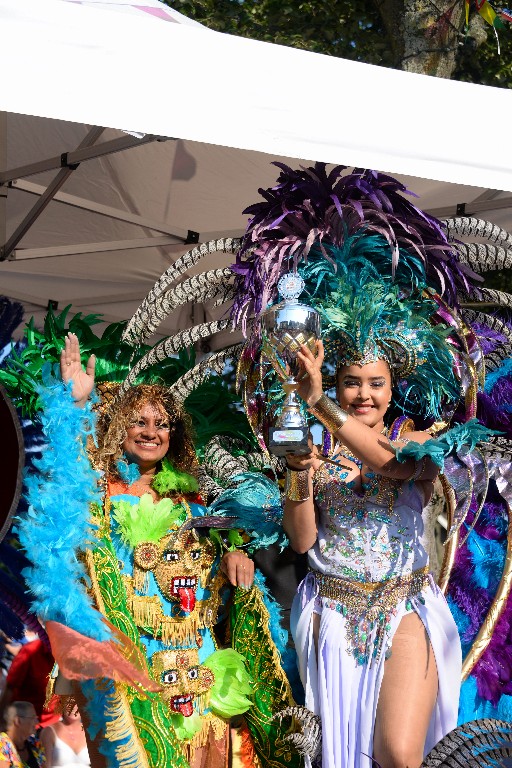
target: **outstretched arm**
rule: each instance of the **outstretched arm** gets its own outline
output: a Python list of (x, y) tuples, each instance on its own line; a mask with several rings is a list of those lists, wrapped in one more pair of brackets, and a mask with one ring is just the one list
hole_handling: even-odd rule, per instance
[[(412, 459), (399, 463), (395, 456), (395, 450), (389, 439), (341, 409), (339, 410), (345, 414), (343, 421), (334, 431), (335, 437), (346, 446), (366, 465), (378, 474), (400, 480), (411, 479), (415, 474), (417, 462)], [(306, 346), (302, 346), (297, 356), (305, 374), (298, 389), (298, 393), (310, 408), (314, 408), (323, 395), (321, 368), (324, 357), (323, 342), (317, 342), (318, 354), (316, 358)], [(438, 475), (438, 469), (430, 459), (426, 459), (421, 468), (421, 480), (426, 481), (432, 480)], [(431, 436), (424, 432), (414, 432), (407, 436), (415, 442), (426, 442)]]
[(75, 401), (77, 406), (82, 407), (85, 405), (94, 388), (95, 364), (96, 360), (94, 355), (90, 356), (87, 362), (85, 370), (82, 366), (79, 341), (77, 336), (70, 332), (65, 339), (65, 345), (60, 357), (60, 367), (61, 377), (64, 383), (73, 381), (72, 396)]
[[(295, 551), (302, 554), (308, 551), (316, 541), (317, 533), (316, 513), (313, 498), (313, 472), (320, 467), (321, 463), (317, 457), (317, 451), (310, 438), (311, 454), (299, 456), (287, 454), (287, 493), (283, 513), (283, 527), (289, 539), (291, 548)], [(302, 500), (293, 500), (294, 493), (289, 490), (288, 481), (293, 473), (304, 473), (300, 482), (302, 492), (297, 496), (308, 496)]]

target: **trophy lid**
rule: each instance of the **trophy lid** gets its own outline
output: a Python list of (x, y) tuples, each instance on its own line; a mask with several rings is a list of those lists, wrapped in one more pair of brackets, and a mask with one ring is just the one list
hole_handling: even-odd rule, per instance
[(281, 276), (277, 284), (279, 295), (286, 301), (296, 301), (304, 289), (305, 283), (302, 277), (297, 272), (287, 272)]

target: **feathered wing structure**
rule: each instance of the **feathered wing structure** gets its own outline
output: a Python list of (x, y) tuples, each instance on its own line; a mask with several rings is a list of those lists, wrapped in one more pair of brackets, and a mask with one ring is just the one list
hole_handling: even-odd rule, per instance
[[(400, 374), (395, 395), (395, 412), (412, 412), (418, 423), (441, 435), (447, 428), (478, 417), (483, 425), (505, 432), (484, 445), (476, 464), (473, 454), (460, 457), (450, 471), (471, 476), (471, 484), (458, 482), (453, 473), (449, 508), (461, 530), (451, 538), (443, 576), (451, 606), (459, 624), (466, 661), (460, 721), (491, 715), (512, 719), (512, 600), (510, 596), (512, 565), (510, 514), (512, 478), (512, 368), (510, 361), (512, 330), (508, 315), (493, 314), (489, 306), (511, 308), (510, 295), (480, 286), (483, 274), (512, 264), (512, 235), (479, 219), (458, 218), (442, 223), (422, 212), (407, 198), (407, 190), (394, 178), (372, 171), (339, 167), (329, 169), (321, 163), (296, 171), (279, 164), (280, 176), (272, 189), (259, 190), (263, 200), (246, 210), (252, 217), (243, 240), (221, 239), (193, 248), (165, 271), (126, 327), (110, 328), (108, 341), (117, 341), (117, 352), (110, 358), (112, 370), (125, 360), (125, 388), (156, 371), (191, 412), (204, 436), (226, 404), (231, 409), (220, 430), (240, 439), (243, 425), (230, 430), (230, 423), (241, 417), (225, 394), (217, 398), (214, 386), (227, 365), (235, 363), (246, 415), (253, 434), (252, 443), (219, 444), (235, 459), (232, 463), (215, 440), (205, 450), (200, 483), (212, 499), (221, 494), (239, 473), (280, 469), (266, 451), (266, 426), (279, 404), (275, 376), (261, 358), (258, 318), (268, 305), (277, 301), (277, 282), (284, 272), (297, 269), (306, 282), (305, 300), (320, 308), (335, 345), (337, 336), (352, 330), (345, 319), (354, 309), (341, 289), (356, 278), (366, 289), (366, 296), (388, 302), (395, 310), (381, 320), (401, 327), (404, 345), (389, 345), (387, 352)], [(152, 348), (142, 344), (169, 313), (192, 301), (207, 301), (226, 306), (226, 319), (182, 331)], [(184, 346), (227, 329), (228, 304), (234, 299), (228, 319), (234, 331), (243, 331), (248, 338), (197, 362), (185, 353)], [(189, 278), (185, 273), (207, 256), (219, 252), (236, 254), (231, 269), (210, 270)], [(372, 308), (369, 301), (360, 301), (359, 344), (370, 326), (379, 320), (378, 300)], [(57, 348), (65, 319), (52, 318), (44, 340), (35, 338), (43, 352)], [(86, 343), (93, 319), (78, 317), (71, 329), (78, 333), (86, 355), (96, 351), (92, 339)], [(424, 367), (414, 364), (416, 379), (406, 371), (407, 347), (425, 360)], [(17, 365), (26, 368), (28, 381), (35, 358), (20, 353)], [(429, 409), (422, 408), (420, 393), (432, 392), (433, 381), (436, 394)], [(434, 371), (426, 362), (438, 354), (441, 364)], [(105, 379), (111, 376), (105, 354)], [(483, 239), (485, 244), (460, 241)], [(404, 307), (414, 309), (406, 319)]]
[(512, 727), (510, 722), (488, 719), (479, 719), (465, 724), (446, 735), (430, 753), (422, 764), (421, 768), (455, 768), (459, 766), (464, 766), (468, 768), (482, 768), (509, 765), (512, 757)]
[(199, 324), (191, 329), (186, 329), (170, 337), (163, 340), (150, 349), (133, 367), (124, 381), (120, 390), (120, 394), (126, 392), (130, 386), (133, 386), (141, 372), (169, 358), (178, 353), (180, 349), (193, 346), (198, 340), (211, 337), (212, 335), (225, 329), (230, 324), (228, 320)]
[(123, 340), (133, 344), (138, 343), (146, 339), (167, 315), (168, 311), (161, 309), (161, 300), (165, 297), (170, 286), (174, 283), (187, 271), (193, 267), (203, 258), (210, 254), (222, 251), (228, 253), (233, 253), (237, 251), (240, 243), (239, 239), (226, 238), (207, 242), (192, 249), (183, 255), (167, 269), (155, 284), (129, 322), (123, 336)]

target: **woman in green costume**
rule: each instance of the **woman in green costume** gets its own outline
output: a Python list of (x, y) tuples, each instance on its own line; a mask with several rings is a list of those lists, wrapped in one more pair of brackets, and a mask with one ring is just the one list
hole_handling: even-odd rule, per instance
[[(125, 657), (146, 659), (149, 676), (160, 690), (149, 692), (109, 675), (94, 678), (89, 668), (95, 650), (82, 649), (84, 678), (75, 694), (86, 721), (93, 765), (114, 768), (137, 765), (149, 768), (224, 767), (229, 736), (229, 718), (251, 707), (249, 678), (240, 655), (232, 649), (219, 649), (214, 633), (223, 591), (228, 582), (248, 590), (252, 585), (254, 568), (251, 560), (241, 551), (226, 552), (221, 560), (212, 540), (200, 532), (215, 521), (205, 515), (194, 474), (196, 462), (188, 418), (164, 388), (156, 385), (137, 385), (110, 408), (100, 403), (96, 436), (87, 445), (92, 464), (100, 473), (101, 494), (94, 507), (95, 542), (81, 552), (89, 579), (88, 592), (96, 609), (105, 617), (115, 638), (123, 640)], [(85, 410), (94, 390), (94, 355), (82, 368), (78, 338), (68, 333), (60, 361), (61, 377), (76, 406)], [(46, 431), (56, 464), (69, 466), (69, 485), (72, 489), (75, 463), (60, 454), (70, 450), (65, 440), (51, 439), (59, 409), (54, 406)], [(71, 646), (67, 632), (56, 631), (49, 621), (54, 652), (66, 674), (69, 651), (76, 656), (76, 648), (84, 639), (81, 634)], [(76, 451), (80, 452), (81, 440), (75, 440)]]

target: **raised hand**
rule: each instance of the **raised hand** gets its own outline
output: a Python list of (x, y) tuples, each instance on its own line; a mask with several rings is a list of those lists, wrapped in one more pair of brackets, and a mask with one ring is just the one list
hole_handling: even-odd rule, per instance
[(323, 343), (319, 340), (316, 344), (316, 356), (311, 352), (307, 346), (302, 345), (297, 355), (300, 365), (300, 373), (299, 375), (300, 383), (297, 391), (300, 397), (310, 406), (317, 402), (323, 392), (321, 368), (324, 360), (324, 350)]
[(321, 464), (321, 460), (318, 459), (319, 453), (318, 448), (313, 443), (312, 438), (310, 434), (308, 441), (311, 450), (309, 454), (296, 455), (291, 453), (286, 453), (286, 464), (290, 469), (298, 471), (307, 470), (312, 467), (314, 470), (318, 469)]
[(60, 369), (62, 380), (66, 383), (71, 380), (73, 381), (72, 396), (78, 406), (84, 406), (94, 388), (95, 360), (95, 356), (91, 355), (87, 362), (85, 370), (82, 367), (78, 337), (74, 333), (69, 333), (65, 339), (65, 345), (60, 357)]

